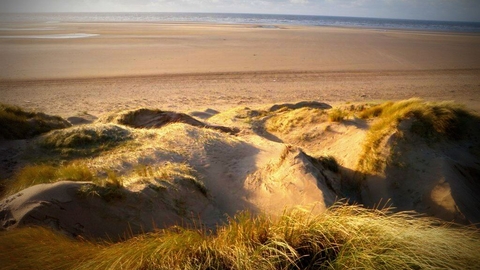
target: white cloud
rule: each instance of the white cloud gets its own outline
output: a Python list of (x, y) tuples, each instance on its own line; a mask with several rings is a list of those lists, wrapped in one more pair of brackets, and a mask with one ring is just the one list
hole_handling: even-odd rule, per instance
[(309, 0), (289, 0), (290, 3), (297, 4), (308, 4), (309, 2)]

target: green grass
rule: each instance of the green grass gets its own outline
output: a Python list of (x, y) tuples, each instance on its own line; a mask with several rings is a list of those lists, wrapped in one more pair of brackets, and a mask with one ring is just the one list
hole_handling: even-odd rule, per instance
[(218, 228), (215, 233), (199, 228), (190, 229), (175, 227), (137, 236), (123, 242), (98, 244), (70, 239), (42, 228), (23, 228), (0, 233), (0, 261), (4, 269), (474, 269), (479, 265), (480, 235), (477, 229), (462, 227), (455, 227), (431, 218), (420, 217), (408, 212), (392, 213), (387, 210), (370, 210), (357, 206), (350, 206), (338, 204), (329, 209), (326, 213), (318, 215), (299, 209), (290, 210), (276, 218), (263, 215), (255, 217), (247, 213), (242, 213), (233, 218), (225, 225)]
[(51, 116), (41, 113), (27, 111), (19, 107), (0, 103), (0, 139), (27, 139), (52, 130), (65, 128), (71, 126), (67, 121), (57, 116)]
[(436, 142), (444, 140), (457, 140), (468, 137), (472, 127), (480, 125), (480, 118), (466, 110), (463, 106), (450, 102), (443, 102), (439, 103), (425, 102), (419, 99), (411, 99), (395, 102), (388, 102), (368, 108), (358, 115), (364, 119), (374, 118), (375, 120), (371, 126), (364, 143), (363, 149), (358, 166), (359, 171), (365, 173), (373, 173), (381, 170), (385, 162), (385, 157), (382, 157), (382, 149), (381, 145), (388, 136), (396, 132), (401, 122), (408, 119), (412, 120), (412, 124), (409, 131), (431, 142)]
[(83, 181), (93, 181), (95, 177), (93, 173), (85, 165), (73, 163), (65, 166), (55, 166), (43, 164), (37, 165), (28, 165), (15, 174), (6, 186), (5, 193), (7, 195), (11, 195), (24, 189), (35, 185), (56, 182), (60, 180)]

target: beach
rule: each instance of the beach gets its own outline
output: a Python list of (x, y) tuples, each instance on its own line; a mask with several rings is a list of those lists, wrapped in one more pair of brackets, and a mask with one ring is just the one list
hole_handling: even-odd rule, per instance
[(25, 23), (6, 25), (0, 31), (0, 57), (3, 63), (0, 68), (0, 90), (1, 102), (20, 106), (66, 117), (85, 112), (97, 116), (109, 111), (146, 107), (185, 112), (208, 109), (223, 110), (237, 106), (249, 107), (261, 104), (310, 100), (337, 104), (341, 103), (395, 100), (417, 97), (427, 100), (454, 100), (480, 112), (480, 38), (479, 34), (349, 28), (294, 26), (278, 26), (266, 28), (259, 25), (230, 25), (198, 23), (87, 23), (54, 22), (42, 25)]
[[(3, 23), (0, 17), (0, 219), (0, 264), (8, 269), (199, 269), (365, 268), (406, 269), (469, 269), (479, 264), (480, 184), (480, 33), (445, 32), (296, 25), (142, 22), (74, 22), (63, 21)], [(98, 16), (138, 16), (128, 14), (102, 13)]]

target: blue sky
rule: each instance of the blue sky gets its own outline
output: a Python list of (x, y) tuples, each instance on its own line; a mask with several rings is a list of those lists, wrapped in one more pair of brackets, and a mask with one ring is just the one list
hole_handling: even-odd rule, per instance
[(261, 0), (257, 1), (249, 0), (0, 0), (0, 12), (7, 12), (210, 12), (296, 14), (367, 17), (439, 20), (480, 21), (480, 0)]

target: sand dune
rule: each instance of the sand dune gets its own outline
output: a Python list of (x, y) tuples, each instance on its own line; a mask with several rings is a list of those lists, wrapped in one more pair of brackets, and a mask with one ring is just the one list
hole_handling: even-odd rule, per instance
[[(117, 239), (178, 224), (201, 224), (213, 228), (240, 211), (247, 210), (255, 214), (267, 213), (274, 216), (293, 206), (299, 206), (319, 214), (340, 199), (363, 204), (367, 207), (376, 207), (383, 202), (402, 210), (412, 210), (431, 216), (464, 224), (477, 223), (480, 218), (478, 192), (479, 129), (480, 118), (456, 105), (448, 103), (427, 103), (415, 99), (394, 103), (388, 103), (378, 106), (359, 104), (333, 108), (324, 103), (309, 102), (269, 105), (253, 109), (242, 107), (214, 114), (204, 124), (185, 114), (145, 109), (108, 114), (93, 123), (52, 131), (29, 141), (29, 147), (11, 157), (18, 160), (16, 170), (20, 171), (23, 164), (37, 160), (64, 161), (58, 164), (49, 181), (57, 182), (37, 185), (11, 193), (0, 202), (2, 228), (6, 230), (34, 224), (47, 226), (74, 236)], [(393, 115), (399, 118), (381, 130), (377, 126)], [(79, 173), (60, 173), (66, 165)], [(371, 146), (371, 137), (385, 133)], [(365, 167), (366, 161), (373, 162), (374, 167)], [(89, 183), (80, 181), (88, 176), (92, 179)], [(341, 117), (332, 122), (333, 116), (340, 113)], [(440, 121), (447, 121), (439, 127)], [(240, 132), (228, 132), (235, 129)]]

